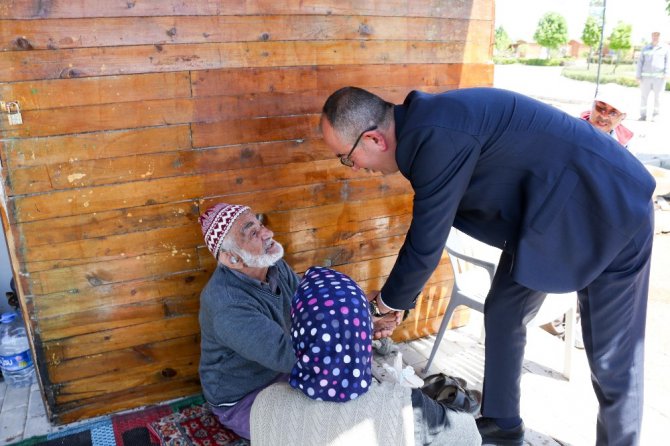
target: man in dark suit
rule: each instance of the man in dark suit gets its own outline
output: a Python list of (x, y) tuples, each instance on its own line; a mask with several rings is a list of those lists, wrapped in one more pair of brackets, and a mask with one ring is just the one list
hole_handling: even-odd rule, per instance
[(409, 309), (437, 265), (451, 226), (504, 251), (485, 305), (486, 350), (482, 417), (477, 422), (485, 444), (523, 444), (524, 428), (519, 409), (521, 375), (526, 336), (525, 324), (538, 310), (547, 292), (578, 291), (586, 352), (592, 372), (592, 382), (600, 405), (597, 430), (597, 444), (633, 446), (639, 442), (643, 397), (643, 347), (650, 258), (653, 236), (653, 209), (651, 197), (655, 182), (643, 166), (614, 140), (586, 123), (540, 102), (513, 92), (488, 88), (458, 90), (435, 95), (412, 91), (401, 105), (394, 105), (364, 90), (350, 86), (333, 93), (324, 104), (321, 126), (325, 142), (345, 166), (390, 174), (399, 170), (410, 182), (415, 194), (412, 222), (393, 269), (374, 302), (381, 312)]

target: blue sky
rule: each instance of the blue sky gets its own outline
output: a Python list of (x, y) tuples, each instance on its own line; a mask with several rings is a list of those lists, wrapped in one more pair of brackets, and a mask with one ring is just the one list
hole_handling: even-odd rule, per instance
[[(589, 0), (495, 0), (496, 18), (496, 27), (503, 26), (512, 40), (522, 39), (531, 40), (540, 19), (546, 12), (557, 12), (565, 18), (568, 24), (569, 38), (579, 40), (589, 11)], [(670, 42), (670, 18), (665, 11), (665, 0), (607, 0), (606, 35), (610, 33), (612, 27), (620, 20), (632, 25), (633, 44), (641, 43), (643, 39), (649, 40), (649, 34), (654, 30), (662, 31), (661, 41)]]

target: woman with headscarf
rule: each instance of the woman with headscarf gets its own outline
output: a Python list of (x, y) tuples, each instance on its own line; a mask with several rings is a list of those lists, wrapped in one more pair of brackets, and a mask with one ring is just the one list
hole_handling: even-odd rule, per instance
[(254, 446), (301, 445), (444, 445), (453, 444), (461, 446), (480, 445), (481, 440), (472, 415), (454, 410), (429, 398), (422, 391), (387, 382), (377, 384), (372, 382), (371, 369), (372, 355), (371, 322), (368, 303), (364, 292), (351, 278), (339, 272), (324, 267), (312, 267), (306, 271), (292, 300), (291, 311), (291, 334), (296, 360), (288, 383), (273, 384), (259, 394), (252, 408), (251, 421), (251, 441)]

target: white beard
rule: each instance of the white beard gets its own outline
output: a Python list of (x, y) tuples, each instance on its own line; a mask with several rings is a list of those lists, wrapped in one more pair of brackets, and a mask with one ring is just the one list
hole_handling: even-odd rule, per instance
[(260, 268), (264, 268), (269, 267), (273, 265), (283, 257), (284, 253), (283, 246), (274, 240), (275, 245), (278, 249), (276, 253), (272, 254), (263, 254), (254, 256), (254, 255), (242, 249), (238, 249), (238, 253), (245, 265), (249, 267)]

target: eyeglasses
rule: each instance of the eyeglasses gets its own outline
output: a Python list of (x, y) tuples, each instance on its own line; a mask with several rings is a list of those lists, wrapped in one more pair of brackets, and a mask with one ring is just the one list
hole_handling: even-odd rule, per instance
[(351, 149), (347, 155), (339, 154), (337, 155), (340, 160), (341, 164), (348, 167), (353, 167), (355, 163), (351, 160), (351, 156), (364, 134), (370, 131), (376, 130), (378, 127), (377, 125), (373, 125), (362, 132), (355, 141)]
[(612, 107), (608, 107), (606, 104), (601, 101), (596, 101), (594, 105), (595, 110), (600, 114), (608, 117), (612, 119), (616, 119), (620, 117), (622, 113), (616, 109)]

